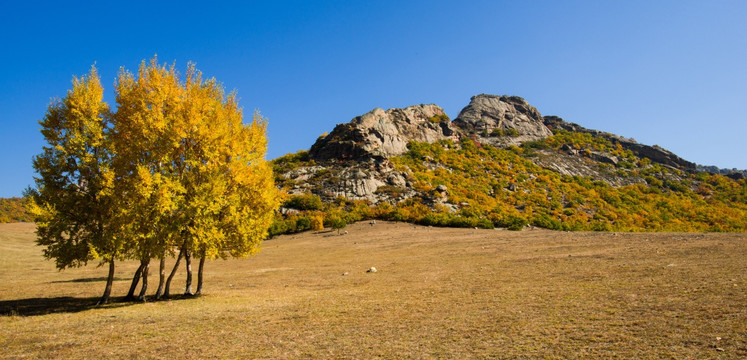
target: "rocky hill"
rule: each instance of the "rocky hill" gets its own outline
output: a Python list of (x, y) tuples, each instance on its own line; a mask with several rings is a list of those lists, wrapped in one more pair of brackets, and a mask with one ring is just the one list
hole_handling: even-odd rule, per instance
[[(377, 190), (384, 186), (401, 187), (405, 199), (415, 195), (407, 173), (394, 168), (391, 158), (407, 153), (409, 142), (435, 143), (446, 139), (457, 145), (463, 137), (478, 143), (503, 148), (535, 142), (553, 136), (553, 130), (561, 130), (573, 133), (589, 134), (631, 151), (638, 157), (675, 169), (692, 172), (696, 170), (695, 165), (660, 147), (640, 144), (633, 140), (600, 131), (587, 129), (554, 116), (543, 117), (536, 108), (518, 96), (500, 96), (481, 94), (474, 97), (452, 122), (438, 105), (416, 105), (401, 109), (384, 110), (377, 108), (346, 123), (338, 124), (330, 134), (320, 137), (311, 147), (308, 157), (315, 165), (298, 167), (280, 174), (287, 184), (294, 184), (287, 189), (291, 194), (311, 192), (329, 200), (340, 196), (352, 200), (366, 199), (374, 203), (396, 200)], [(592, 149), (576, 149), (567, 144), (558, 151), (542, 149), (531, 160), (541, 166), (565, 175), (587, 176), (617, 186), (646, 182), (642, 177), (607, 171), (601, 164), (618, 165), (621, 159), (609, 152)], [(430, 167), (438, 167), (426, 159), (425, 163)]]
[[(470, 104), (464, 108), (453, 123), (438, 105), (416, 105), (401, 109), (384, 110), (377, 108), (346, 123), (337, 125), (330, 134), (319, 138), (309, 151), (309, 157), (315, 165), (296, 168), (281, 174), (282, 178), (289, 180), (294, 185), (287, 189), (290, 194), (311, 192), (328, 200), (341, 197), (353, 200), (367, 200), (374, 204), (384, 201), (390, 202), (418, 195), (408, 178), (408, 171), (396, 171), (390, 159), (408, 151), (408, 143), (415, 142), (433, 143), (444, 140), (458, 144), (461, 138), (471, 138), (481, 143), (499, 146), (519, 145), (527, 141), (538, 140), (551, 136), (552, 132), (545, 126), (539, 112), (520, 97), (498, 96), (482, 94), (472, 97)], [(395, 199), (387, 191), (377, 191), (383, 187), (395, 187), (401, 189)]]
[[(420, 221), (428, 215), (439, 214), (449, 218), (474, 218), (471, 224), (491, 218), (494, 225), (504, 224), (509, 215), (537, 225), (576, 223), (572, 229), (589, 229), (597, 222), (621, 229), (686, 229), (675, 226), (630, 225), (634, 216), (647, 216), (647, 211), (636, 212), (638, 208), (659, 212), (653, 202), (672, 201), (675, 206), (699, 206), (706, 210), (688, 216), (701, 219), (697, 229), (725, 228), (701, 214), (723, 206), (730, 206), (746, 210), (747, 187), (741, 173), (731, 172), (731, 179), (701, 172), (710, 169), (697, 166), (660, 147), (640, 144), (634, 140), (601, 131), (588, 129), (555, 116), (544, 116), (521, 97), (480, 94), (474, 97), (452, 122), (438, 105), (416, 105), (401, 109), (376, 109), (335, 127), (332, 132), (319, 138), (309, 151), (286, 155), (274, 161), (277, 183), (292, 197), (317, 197), (325, 204), (339, 203), (338, 210), (345, 214), (343, 203), (358, 201), (373, 209), (409, 209), (403, 220)], [(285, 215), (307, 211), (323, 211), (320, 205), (313, 209), (305, 208), (296, 201), (283, 208)], [(728, 229), (747, 228), (745, 217), (730, 223)], [(615, 201), (628, 192), (636, 193), (637, 200)], [(718, 185), (722, 178), (732, 182), (725, 187)], [(362, 217), (385, 217), (390, 215), (370, 214)], [(683, 195), (690, 205), (681, 205)], [(419, 214), (410, 214), (416, 207)]]

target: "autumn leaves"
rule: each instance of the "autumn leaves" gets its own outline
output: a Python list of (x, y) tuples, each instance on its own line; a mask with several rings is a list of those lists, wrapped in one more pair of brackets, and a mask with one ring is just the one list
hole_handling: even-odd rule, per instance
[[(154, 57), (150, 62), (143, 62), (136, 75), (121, 69), (115, 85), (116, 110), (112, 110), (103, 100), (103, 89), (95, 68), (85, 77), (75, 80), (66, 97), (51, 104), (41, 124), (44, 137), (48, 144), (34, 160), (34, 167), (38, 174), (36, 188), (29, 191), (31, 205), (38, 227), (38, 243), (45, 247), (45, 256), (54, 259), (60, 269), (96, 260), (110, 264), (110, 273), (102, 301), (109, 300), (115, 260), (134, 259), (142, 263), (133, 280), (130, 297), (141, 278), (142, 284), (138, 297), (143, 300), (147, 293), (147, 281), (151, 259), (162, 260), (178, 253), (186, 259), (189, 272), (192, 255), (200, 258), (202, 271), (205, 259), (230, 256), (243, 257), (256, 252), (278, 205), (278, 193), (273, 184), (271, 168), (264, 159), (266, 148), (266, 121), (257, 114), (246, 125), (235, 94), (227, 94), (215, 79), (204, 79), (192, 64), (188, 67), (183, 80), (175, 68), (160, 65)], [(165, 276), (164, 261), (160, 261), (160, 278), (156, 299), (164, 295)], [(198, 276), (197, 293), (202, 289), (202, 276)], [(191, 294), (191, 283), (185, 291)]]

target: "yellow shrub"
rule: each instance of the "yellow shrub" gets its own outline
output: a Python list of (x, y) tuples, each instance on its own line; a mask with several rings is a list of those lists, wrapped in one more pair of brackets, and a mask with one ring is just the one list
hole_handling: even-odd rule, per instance
[(324, 219), (322, 215), (317, 215), (319, 216), (315, 216), (311, 217), (311, 221), (310, 225), (312, 230), (317, 231), (325, 229), (324, 228), (324, 224), (323, 226)]

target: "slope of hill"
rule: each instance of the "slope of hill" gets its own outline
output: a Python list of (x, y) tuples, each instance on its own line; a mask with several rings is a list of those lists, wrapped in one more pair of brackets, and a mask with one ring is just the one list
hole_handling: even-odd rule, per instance
[(568, 123), (557, 117), (542, 117), (538, 110), (519, 97), (479, 95), (452, 122), (436, 105), (419, 105), (403, 109), (375, 110), (336, 127), (333, 132), (320, 138), (309, 151), (290, 154), (274, 160), (277, 184), (288, 192), (289, 198), (273, 229), (273, 234), (308, 229), (312, 217), (323, 218), (327, 225), (372, 218), (409, 221), (429, 225), (519, 229), (528, 224), (551, 229), (578, 230), (665, 231), (747, 231), (747, 182), (736, 172), (730, 177), (698, 171), (695, 165), (658, 146), (647, 146), (622, 137)]
[(14, 197), (12, 198), (0, 198), (0, 223), (23, 222), (29, 222), (33, 221), (32, 216), (26, 212), (23, 199), (21, 198)]

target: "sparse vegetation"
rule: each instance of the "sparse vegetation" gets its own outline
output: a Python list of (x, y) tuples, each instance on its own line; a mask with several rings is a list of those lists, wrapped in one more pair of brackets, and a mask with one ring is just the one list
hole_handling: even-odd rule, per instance
[(490, 133), (483, 135), (486, 136), (494, 136), (499, 137), (503, 136), (514, 137), (521, 135), (520, 134), (516, 129), (512, 128), (505, 129), (495, 128)]
[[(381, 203), (372, 207), (363, 202), (350, 201), (336, 204), (329, 203), (320, 209), (327, 219), (332, 212), (345, 212), (350, 221), (377, 219), (403, 221), (434, 226), (459, 227), (497, 227), (519, 230), (528, 225), (558, 230), (629, 231), (747, 231), (747, 181), (707, 173), (689, 174), (637, 157), (630, 151), (603, 138), (584, 133), (575, 133), (559, 130), (555, 135), (540, 141), (526, 142), (520, 147), (501, 149), (486, 145), (477, 146), (472, 140), (463, 139), (459, 146), (446, 140), (433, 144), (410, 142), (406, 154), (391, 159), (395, 168), (409, 173), (414, 189), (432, 189), (441, 184), (449, 188), (448, 203), (455, 205), (466, 203), (471, 205), (469, 210), (427, 205), (429, 199), (417, 197), (390, 204)], [(562, 151), (563, 148), (584, 149), (589, 157), (594, 151), (621, 159), (617, 165), (599, 163), (603, 170), (620, 176), (644, 179), (648, 183), (614, 187), (602, 181), (580, 176), (566, 176), (540, 167), (528, 159), (540, 151)], [(397, 200), (404, 189), (388, 185), (379, 188), (376, 193), (388, 195)], [(440, 165), (426, 167), (423, 162), (427, 158), (429, 163)], [(285, 165), (288, 159), (280, 158)]]
[(431, 122), (433, 123), (437, 123), (450, 121), (450, 118), (445, 114), (440, 114), (438, 115), (433, 116), (427, 119)]

